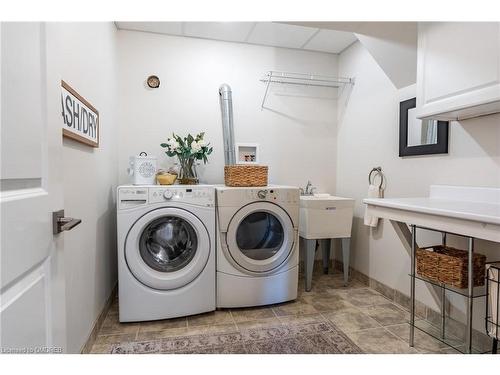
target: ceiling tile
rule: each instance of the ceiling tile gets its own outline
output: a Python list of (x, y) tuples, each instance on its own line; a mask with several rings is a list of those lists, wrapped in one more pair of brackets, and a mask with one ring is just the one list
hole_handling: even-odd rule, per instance
[(119, 29), (150, 32), (173, 35), (181, 35), (185, 36), (236, 42), (246, 42), (255, 44), (289, 48), (295, 48), (332, 53), (339, 53), (357, 39), (353, 33), (328, 29), (319, 29), (312, 27), (269, 22), (148, 22), (117, 22), (116, 25)]
[(291, 25), (266, 22), (261, 23), (257, 23), (248, 40), (249, 43), (291, 48), (300, 48), (318, 29), (313, 28)]
[(358, 39), (356, 37), (353, 33), (349, 32), (322, 29), (309, 40), (303, 48), (308, 50), (312, 50), (333, 53), (340, 53), (344, 49)]
[(242, 42), (244, 41), (255, 24), (254, 22), (184, 22), (184, 35), (187, 36), (228, 41)]
[(182, 22), (115, 22), (115, 23), (119, 29), (131, 30), (138, 31), (143, 31), (175, 35), (182, 35)]

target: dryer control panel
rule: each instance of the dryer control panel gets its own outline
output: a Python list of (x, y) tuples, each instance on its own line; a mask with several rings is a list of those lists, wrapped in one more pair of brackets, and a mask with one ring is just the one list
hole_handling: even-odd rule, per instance
[(299, 198), (299, 194), (298, 190), (290, 189), (275, 189), (271, 187), (259, 189), (258, 188), (250, 189), (246, 190), (246, 196), (248, 200), (255, 201), (259, 201), (259, 200), (272, 202), (279, 203), (298, 204)]

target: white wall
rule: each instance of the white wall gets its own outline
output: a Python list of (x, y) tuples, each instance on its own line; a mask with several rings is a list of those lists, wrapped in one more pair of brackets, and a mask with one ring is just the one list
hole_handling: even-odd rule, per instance
[[(450, 124), (449, 155), (398, 158), (399, 127), (398, 122), (399, 100), (409, 93), (397, 90), (361, 43), (357, 42), (342, 53), (339, 59), (339, 76), (356, 76), (356, 83), (346, 102), (339, 105), (339, 113), (337, 159), (337, 195), (352, 197), (356, 199), (355, 219), (353, 229), (352, 265), (358, 270), (387, 285), (409, 295), (409, 280), (410, 258), (400, 243), (390, 223), (382, 222), (378, 229), (372, 232), (362, 223), (364, 208), (361, 200), (366, 197), (368, 172), (375, 166), (381, 166), (387, 179), (386, 197), (428, 196), (429, 184), (442, 184), (500, 187), (500, 114)], [(493, 255), (496, 249), (496, 259), (500, 258), (499, 246), (479, 240), (476, 245), (477, 251)], [(419, 299), (432, 306), (434, 301), (426, 287), (420, 285), (418, 291)], [(435, 236), (425, 235), (420, 238), (425, 242), (437, 241)], [(485, 322), (478, 319), (478, 329)]]
[(115, 191), (118, 180), (116, 102), (116, 29), (113, 23), (47, 23), (47, 57), (49, 104), (49, 125), (60, 127), (62, 123), (60, 103), (60, 79), (64, 80), (100, 111), (100, 146), (95, 149), (68, 139), (63, 139), (64, 179), (64, 207), (66, 215), (82, 219), (82, 223), (71, 231), (64, 233), (64, 257), (66, 277), (67, 352), (79, 352), (86, 341), (97, 318), (116, 283), (116, 266)]
[(417, 23), (413, 22), (389, 22), (385, 23), (369, 23), (363, 27), (361, 27), (356, 36), (361, 43), (371, 54), (381, 68), (386, 74), (396, 88), (401, 88), (414, 83), (416, 81), (417, 57)]
[[(260, 106), (265, 87), (259, 80), (267, 70), (278, 70), (337, 75), (337, 56), (329, 54), (162, 35), (118, 30), (120, 71), (119, 81), (120, 101), (119, 170), (121, 183), (128, 183), (126, 171), (129, 156), (143, 151), (157, 156), (162, 167), (170, 165), (173, 161), (165, 155), (159, 145), (174, 132), (182, 134), (206, 131), (206, 138), (214, 145), (214, 152), (209, 158), (209, 164), (201, 170), (201, 181), (208, 183), (222, 183), (224, 159), (218, 89), (223, 82), (232, 86), (236, 142), (255, 142), (260, 144), (262, 163), (270, 166), (269, 178), (271, 183), (303, 186), (309, 178), (320, 190), (334, 192), (335, 186), (336, 109), (335, 90), (309, 87), (290, 87), (273, 89), (269, 96), (266, 109), (261, 111)], [(160, 89), (150, 89), (145, 86), (145, 79), (152, 74), (158, 75), (161, 81)]]

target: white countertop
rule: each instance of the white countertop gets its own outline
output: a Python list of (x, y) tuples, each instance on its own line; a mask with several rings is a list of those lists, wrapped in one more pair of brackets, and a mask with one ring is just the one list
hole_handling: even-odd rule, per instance
[(362, 201), (368, 205), (372, 205), (422, 213), (463, 219), (485, 223), (500, 225), (500, 204), (447, 199), (439, 198), (421, 197), (423, 198), (395, 198), (383, 199), (379, 198), (365, 199)]
[(495, 242), (500, 242), (500, 188), (467, 187), (439, 185), (431, 185), (429, 197), (401, 198), (371, 198), (362, 200), (367, 206), (367, 212), (376, 217), (388, 219), (393, 223), (410, 223), (422, 227), (488, 240)]

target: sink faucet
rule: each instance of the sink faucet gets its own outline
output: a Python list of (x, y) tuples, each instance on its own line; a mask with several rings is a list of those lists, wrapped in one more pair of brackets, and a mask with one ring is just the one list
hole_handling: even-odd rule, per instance
[(306, 189), (300, 188), (300, 194), (303, 195), (313, 195), (316, 188), (312, 186), (312, 184), (310, 180), (309, 180), (305, 188)]

